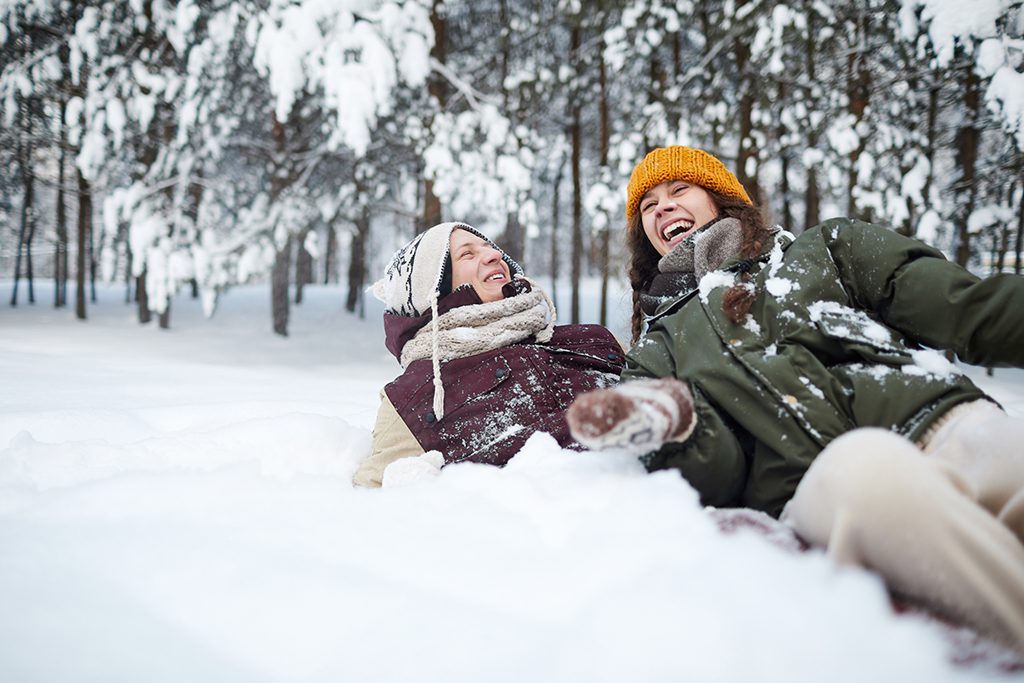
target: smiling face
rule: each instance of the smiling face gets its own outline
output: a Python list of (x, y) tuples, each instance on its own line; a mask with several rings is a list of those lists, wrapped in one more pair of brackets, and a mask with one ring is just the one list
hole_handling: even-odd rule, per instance
[(710, 195), (704, 188), (687, 181), (672, 180), (661, 183), (652, 188), (641, 197), (638, 207), (644, 231), (651, 244), (661, 255), (665, 255), (681, 241), (712, 220), (719, 214), (718, 209)]
[(450, 255), (452, 267), (452, 289), (470, 283), (483, 303), (504, 299), (502, 288), (512, 280), (509, 268), (502, 257), (502, 252), (480, 237), (464, 230), (458, 229), (452, 231), (450, 241)]

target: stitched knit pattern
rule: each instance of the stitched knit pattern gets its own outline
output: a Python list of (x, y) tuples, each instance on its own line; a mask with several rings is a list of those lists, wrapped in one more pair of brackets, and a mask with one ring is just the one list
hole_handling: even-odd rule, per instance
[(626, 214), (628, 220), (636, 213), (640, 200), (647, 191), (663, 182), (671, 180), (681, 180), (690, 182), (723, 195), (738, 199), (748, 204), (753, 204), (746, 191), (736, 177), (715, 157), (702, 150), (680, 146), (673, 146), (653, 150), (634, 168), (627, 189)]
[(620, 449), (638, 456), (659, 448), (667, 441), (683, 442), (692, 434), (696, 421), (692, 394), (687, 384), (672, 377), (625, 382), (614, 388), (588, 392), (577, 397), (567, 414), (567, 419), (572, 435), (581, 443), (594, 450)]
[(721, 265), (731, 258), (740, 254), (743, 240), (743, 231), (739, 219), (729, 217), (721, 220), (696, 235), (693, 260), (693, 266), (696, 278), (698, 282), (708, 273), (718, 269)]

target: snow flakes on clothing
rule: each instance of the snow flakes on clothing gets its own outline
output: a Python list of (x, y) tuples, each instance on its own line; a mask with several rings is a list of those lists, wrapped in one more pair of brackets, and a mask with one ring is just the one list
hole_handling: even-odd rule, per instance
[(903, 372), (914, 375), (932, 375), (945, 378), (963, 374), (960, 370), (948, 360), (942, 353), (932, 349), (921, 349), (911, 351), (911, 356), (913, 360), (913, 365), (903, 366)]
[(700, 299), (704, 305), (708, 303), (710, 293), (715, 289), (722, 287), (731, 287), (735, 282), (735, 274), (728, 272), (719, 270), (707, 273), (700, 281), (698, 287)]
[(772, 277), (767, 279), (765, 283), (766, 289), (770, 294), (780, 299), (784, 299), (792, 291), (800, 289), (799, 283), (786, 278)]
[(824, 400), (825, 396), (822, 390), (813, 384), (809, 378), (802, 376), (799, 379), (802, 384), (816, 397), (819, 399)]
[(891, 330), (873, 319), (865, 312), (834, 301), (818, 301), (807, 307), (811, 321), (816, 322), (826, 334), (868, 344), (889, 351), (895, 352), (899, 350)]

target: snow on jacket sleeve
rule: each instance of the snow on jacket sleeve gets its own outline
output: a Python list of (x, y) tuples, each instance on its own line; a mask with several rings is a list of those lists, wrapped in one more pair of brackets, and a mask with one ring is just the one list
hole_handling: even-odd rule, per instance
[(929, 347), (953, 351), (966, 363), (996, 366), (1024, 366), (1024, 277), (1006, 274), (981, 279), (946, 259), (942, 253), (918, 240), (902, 236), (895, 232), (858, 221), (836, 220), (822, 224), (822, 235), (849, 291), (863, 306), (877, 312), (886, 323), (911, 338)]
[(381, 401), (372, 435), (372, 453), (361, 465), (353, 477), (353, 482), (356, 486), (369, 487), (381, 487), (384, 469), (391, 463), (401, 458), (421, 455), (424, 451), (383, 390), (380, 394)]

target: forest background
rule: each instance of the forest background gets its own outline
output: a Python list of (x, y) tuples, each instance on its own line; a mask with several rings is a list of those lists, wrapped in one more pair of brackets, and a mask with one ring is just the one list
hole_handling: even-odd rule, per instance
[[(1024, 14), (1020, 0), (721, 1), (299, 0), (0, 0), (0, 277), (14, 279), (10, 304), (73, 305), (77, 317), (87, 319), (97, 280), (123, 281), (125, 302), (136, 305), (140, 321), (170, 326), (172, 295), (188, 287), (209, 316), (234, 284), (270, 282), (273, 332), (287, 336), (290, 305), (302, 303), (304, 284), (342, 282), (347, 311), (363, 315), (365, 290), (403, 241), (440, 220), (463, 220), (492, 236), (532, 274), (568, 288), (569, 305), (559, 319), (578, 322), (580, 277), (599, 276), (604, 284), (598, 322), (606, 323), (609, 282), (626, 279), (622, 236), (625, 185), (631, 168), (649, 148), (670, 144), (699, 146), (717, 153), (776, 222), (796, 233), (836, 214), (878, 222), (933, 244), (979, 274), (1020, 271), (1024, 217)], [(35, 302), (34, 279), (53, 279), (52, 301)]]

